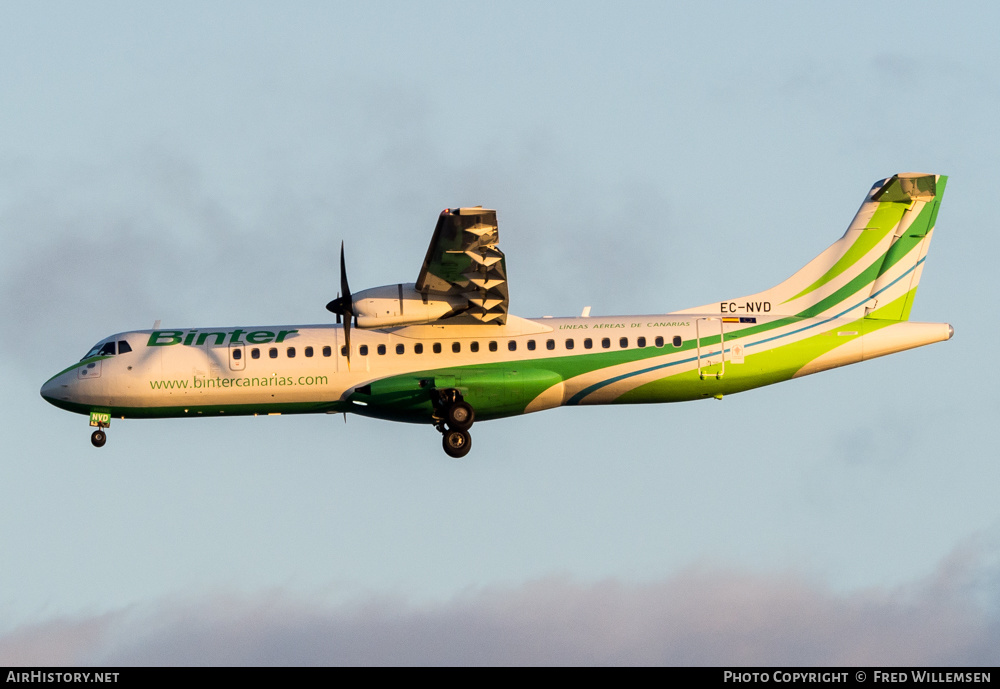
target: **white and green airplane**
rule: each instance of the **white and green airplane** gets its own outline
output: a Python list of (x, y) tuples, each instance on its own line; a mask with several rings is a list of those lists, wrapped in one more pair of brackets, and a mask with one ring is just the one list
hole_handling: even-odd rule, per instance
[(580, 317), (527, 319), (509, 315), (504, 253), (499, 250), (496, 212), (479, 207), (443, 210), (416, 282), (391, 285), (350, 293), (341, 246), (341, 295), (326, 306), (337, 315), (337, 324), (207, 328), (127, 331), (102, 339), (78, 362), (51, 377), (41, 388), (42, 398), (63, 409), (89, 416), (94, 446), (103, 446), (111, 419), (350, 412), (382, 419), (432, 425), (442, 433), (444, 450), (454, 458), (470, 452), (472, 423), (564, 406), (671, 402), (716, 398), (951, 338), (954, 329), (949, 324), (908, 321), (947, 179), (940, 175), (903, 173), (875, 183), (844, 235), (787, 280), (761, 292), (661, 315), (590, 317), (588, 307)]

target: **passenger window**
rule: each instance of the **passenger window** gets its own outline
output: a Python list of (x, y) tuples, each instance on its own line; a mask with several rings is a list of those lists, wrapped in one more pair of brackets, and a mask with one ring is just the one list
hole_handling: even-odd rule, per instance
[(441, 353), (442, 349), (442, 347), (440, 343), (434, 343), (432, 347), (433, 353), (437, 354)]
[(128, 353), (132, 351), (131, 347), (127, 341), (121, 340), (123, 341), (118, 341), (118, 354)]
[(637, 340), (637, 346), (640, 348), (644, 348), (646, 345), (646, 341), (645, 337), (639, 337)]
[(567, 350), (571, 350), (574, 348), (575, 344), (574, 345), (574, 340), (570, 338), (565, 341), (565, 346)]
[(510, 340), (508, 343), (508, 347), (509, 351), (516, 351), (517, 347), (517, 342), (514, 340)]
[(387, 350), (386, 351), (386, 346), (383, 344), (379, 344), (377, 347), (377, 351), (378, 355), (385, 355)]
[(661, 349), (664, 345), (664, 340), (662, 336), (658, 336), (655, 340), (655, 346)]
[(454, 353), (459, 353), (461, 350), (461, 346), (460, 342), (453, 342), (452, 347), (453, 354)]
[(628, 338), (626, 337), (621, 337), (620, 340), (620, 346), (623, 350), (624, 349), (628, 348)]
[(242, 350), (238, 348), (237, 348), (232, 351), (232, 355), (234, 360), (238, 361), (242, 359)]
[(347, 347), (348, 346), (344, 345), (341, 348), (341, 356), (347, 357)]
[(554, 340), (550, 339), (546, 341), (546, 349), (550, 350), (554, 350), (555, 348), (555, 344)]
[(496, 341), (490, 341), (489, 344), (489, 351), (494, 352), (498, 351), (498, 346)]
[(288, 358), (294, 358), (296, 355), (296, 351), (295, 347), (288, 347), (286, 351)]
[(680, 347), (682, 344), (682, 338), (679, 336), (674, 336), (673, 339), (672, 343), (674, 347)]
[(329, 346), (324, 346), (322, 350), (322, 355), (325, 357), (330, 357), (332, 354), (332, 348)]
[(536, 348), (536, 342), (533, 340), (529, 340), (527, 343), (527, 349), (533, 352)]
[(479, 350), (479, 345), (478, 341), (474, 341), (470, 343), (470, 351), (474, 353), (478, 352)]
[(272, 358), (277, 358), (278, 354), (277, 349), (275, 348), (270, 348), (269, 351), (269, 357)]
[(610, 348), (611, 344), (610, 338), (603, 338), (601, 344), (602, 344), (602, 348), (606, 349)]
[(405, 350), (405, 345), (403, 344), (397, 344), (395, 350), (397, 355), (400, 355), (404, 354)]
[(592, 349), (593, 345), (593, 341), (591, 338), (587, 338), (583, 341), (583, 345), (585, 349)]
[(259, 348), (255, 348), (251, 350), (251, 357), (254, 359), (259, 359), (260, 357), (260, 350)]
[(368, 354), (368, 346), (366, 345), (361, 345), (359, 349), (359, 354), (362, 356), (367, 356)]
[(307, 346), (304, 350), (304, 355), (308, 358), (309, 358), (313, 357), (314, 351), (313, 347), (311, 346)]
[(104, 344), (98, 353), (98, 355), (115, 355), (115, 342), (113, 341)]
[(416, 343), (414, 346), (414, 352), (417, 354), (422, 354), (423, 350), (423, 344), (421, 343)]

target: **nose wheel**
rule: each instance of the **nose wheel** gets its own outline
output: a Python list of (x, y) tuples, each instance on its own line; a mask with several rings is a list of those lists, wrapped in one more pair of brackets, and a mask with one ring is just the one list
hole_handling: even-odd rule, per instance
[(454, 389), (438, 390), (438, 403), (435, 410), (436, 427), (442, 434), (443, 449), (450, 457), (459, 458), (466, 456), (471, 449), (472, 441), (469, 431), (475, 420), (475, 412), (472, 406), (463, 400), (461, 393)]
[(102, 430), (98, 429), (93, 432), (91, 436), (91, 441), (94, 447), (100, 448), (105, 445), (107, 438), (106, 433)]

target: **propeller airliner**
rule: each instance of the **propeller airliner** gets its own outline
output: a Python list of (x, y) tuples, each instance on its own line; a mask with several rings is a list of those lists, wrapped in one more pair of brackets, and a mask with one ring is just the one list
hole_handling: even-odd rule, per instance
[(470, 452), (472, 424), (561, 406), (674, 402), (715, 398), (944, 340), (954, 335), (950, 324), (908, 321), (947, 180), (942, 174), (901, 173), (875, 183), (844, 235), (791, 277), (768, 290), (665, 314), (629, 316), (589, 316), (589, 306), (580, 317), (526, 319), (509, 314), (505, 256), (498, 247), (497, 212), (476, 206), (442, 211), (416, 281), (350, 292), (342, 243), (340, 256), (341, 294), (327, 305), (338, 321), (328, 324), (160, 329), (122, 332), (102, 339), (79, 361), (51, 377), (41, 388), (41, 397), (59, 408), (89, 416), (94, 446), (104, 446), (111, 419), (307, 413), (353, 414), (433, 426), (441, 433), (446, 454), (459, 458)]

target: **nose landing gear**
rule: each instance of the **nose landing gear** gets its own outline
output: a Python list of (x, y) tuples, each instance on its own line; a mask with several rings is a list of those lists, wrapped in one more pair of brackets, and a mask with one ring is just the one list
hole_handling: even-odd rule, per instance
[(107, 438), (106, 433), (103, 431), (110, 426), (111, 414), (107, 412), (91, 411), (90, 416), (90, 426), (98, 428), (91, 434), (91, 441), (94, 447), (100, 448), (105, 445)]
[(436, 427), (443, 437), (443, 449), (450, 457), (461, 458), (468, 454), (471, 449), (472, 443), (471, 435), (468, 431), (475, 421), (475, 413), (473, 407), (463, 400), (461, 393), (454, 388), (438, 390), (438, 403), (435, 408)]

